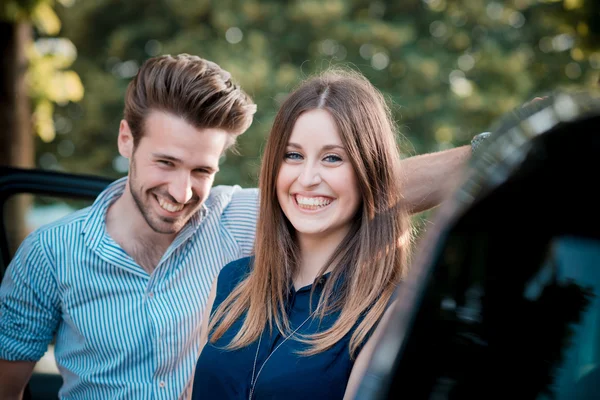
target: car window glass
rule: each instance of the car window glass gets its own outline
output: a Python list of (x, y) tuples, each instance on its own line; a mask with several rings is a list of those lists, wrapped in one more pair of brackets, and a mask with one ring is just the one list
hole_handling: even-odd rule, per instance
[(450, 272), (441, 298), (439, 318), (447, 341), (439, 355), (441, 367), (432, 391), (442, 398), (461, 398), (484, 393), (490, 394), (501, 385), (515, 384), (515, 393), (521, 393), (527, 398), (564, 400), (576, 398), (591, 398), (595, 396), (600, 376), (600, 300), (600, 241), (576, 237), (562, 237), (552, 241), (535, 272), (525, 282), (518, 282), (522, 276), (511, 272), (512, 265), (506, 265), (503, 272), (470, 266), (462, 270)]

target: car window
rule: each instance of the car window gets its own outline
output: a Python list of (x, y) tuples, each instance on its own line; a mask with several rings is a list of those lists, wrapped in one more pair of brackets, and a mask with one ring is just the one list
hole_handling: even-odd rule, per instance
[(600, 267), (600, 241), (578, 238), (566, 237), (556, 242), (555, 258), (549, 260), (548, 265), (554, 264), (558, 284), (570, 287), (580, 295), (576, 297), (580, 302), (570, 307), (577, 316), (575, 321), (568, 326), (562, 356), (557, 365), (553, 387), (557, 399), (590, 398), (597, 396), (600, 379)]
[[(396, 376), (394, 392), (410, 389), (405, 377), (415, 377), (414, 390), (421, 391), (422, 398), (438, 399), (493, 398), (501, 393), (512, 393), (517, 398), (566, 400), (596, 398), (600, 381), (600, 250), (600, 240), (576, 236), (559, 236), (549, 241), (537, 259), (525, 254), (512, 254), (505, 260), (518, 259), (525, 262), (505, 262), (497, 270), (475, 260), (449, 263), (438, 270), (425, 293), (424, 301)], [(451, 241), (446, 252), (456, 252), (454, 258), (468, 253)], [(485, 252), (484, 239), (480, 238), (481, 251)]]

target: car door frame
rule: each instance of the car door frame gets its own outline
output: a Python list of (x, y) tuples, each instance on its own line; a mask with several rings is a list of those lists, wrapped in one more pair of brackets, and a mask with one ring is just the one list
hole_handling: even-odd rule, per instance
[(11, 260), (4, 207), (9, 198), (20, 194), (30, 194), (44, 196), (88, 200), (92, 200), (111, 183), (113, 179), (91, 175), (78, 174), (39, 170), (8, 167), (0, 167), (0, 206), (2, 210), (0, 214), (0, 283)]

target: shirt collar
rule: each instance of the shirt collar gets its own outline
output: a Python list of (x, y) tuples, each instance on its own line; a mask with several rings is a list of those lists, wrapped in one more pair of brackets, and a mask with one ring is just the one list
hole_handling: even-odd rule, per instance
[(96, 199), (90, 208), (90, 211), (83, 227), (82, 234), (85, 235), (85, 242), (90, 248), (94, 249), (101, 243), (102, 239), (106, 233), (106, 222), (105, 224), (107, 210), (124, 192), (127, 181), (127, 177), (122, 177), (109, 185)]
[(320, 292), (331, 275), (331, 272), (327, 272), (324, 274), (319, 278), (315, 280), (315, 282), (302, 287), (297, 290), (295, 290), (293, 284), (289, 285), (291, 286), (290, 291), (291, 289), (291, 293), (310, 292), (314, 285), (316, 291)]
[[(96, 199), (90, 208), (90, 211), (83, 227), (82, 234), (85, 235), (85, 242), (90, 248), (95, 249), (101, 242), (106, 233), (106, 215), (109, 207), (124, 193), (128, 177), (126, 176), (111, 183)], [(175, 242), (181, 243), (189, 238), (198, 228), (209, 211), (206, 205), (202, 204), (200, 210), (193, 215), (182, 230), (176, 237)]]

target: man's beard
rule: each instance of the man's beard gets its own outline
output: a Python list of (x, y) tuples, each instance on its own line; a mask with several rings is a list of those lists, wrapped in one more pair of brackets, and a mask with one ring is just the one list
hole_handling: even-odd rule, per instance
[[(149, 227), (155, 232), (163, 234), (174, 234), (180, 231), (193, 213), (192, 213), (175, 218), (166, 217), (158, 215), (153, 215), (151, 209), (151, 204), (144, 204), (142, 190), (136, 187), (136, 172), (135, 163), (133, 160), (130, 167), (129, 183), (130, 192), (138, 209)], [(149, 202), (154, 200), (150, 198), (155, 196), (151, 190), (145, 191)], [(189, 207), (192, 205), (187, 203), (185, 207)]]

